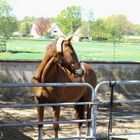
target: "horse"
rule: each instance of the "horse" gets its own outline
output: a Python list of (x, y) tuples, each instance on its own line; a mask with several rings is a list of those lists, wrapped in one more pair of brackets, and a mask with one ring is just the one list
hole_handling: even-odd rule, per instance
[[(32, 79), (32, 83), (54, 83), (75, 82), (86, 82), (90, 84), (94, 87), (96, 86), (97, 81), (95, 72), (91, 66), (89, 64), (82, 62), (79, 61), (75, 51), (71, 43), (71, 41), (72, 37), (64, 38), (60, 37), (54, 41), (49, 45), (48, 46), (46, 50), (45, 55), (38, 67), (33, 78)], [(35, 96), (35, 103), (38, 104), (45, 103), (76, 102), (86, 102), (91, 101), (91, 92), (89, 88), (85, 87), (53, 87), (49, 86), (51, 87), (32, 87), (32, 90)], [(76, 119), (84, 119), (85, 109), (85, 107), (80, 105), (75, 105), (74, 108), (76, 111)], [(53, 120), (54, 122), (59, 120), (60, 112), (60, 106), (52, 106), (53, 108)], [(37, 107), (38, 116), (38, 120), (39, 122), (43, 122), (44, 114), (44, 107), (42, 106), (38, 106), (40, 107)], [(55, 132), (55, 138), (59, 138), (58, 137), (59, 124), (58, 124), (53, 123), (53, 128)], [(42, 129), (43, 125), (38, 125), (38, 136), (39, 140), (43, 139), (42, 138)], [(87, 110), (86, 117), (88, 119), (90, 119), (90, 114), (91, 110), (90, 106), (87, 106), (86, 109)], [(78, 123), (78, 131), (77, 131), (79, 136), (81, 135), (81, 131), (82, 123)], [(88, 134), (90, 127), (90, 123), (88, 123)]]

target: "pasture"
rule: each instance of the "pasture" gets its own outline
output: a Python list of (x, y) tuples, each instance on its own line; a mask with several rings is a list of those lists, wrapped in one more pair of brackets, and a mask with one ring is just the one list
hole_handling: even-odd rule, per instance
[[(86, 60), (105, 61), (140, 61), (140, 54), (139, 56), (140, 50), (140, 44), (138, 43), (120, 43), (115, 45), (115, 48), (113, 43), (97, 42), (73, 42), (73, 45), (78, 55), (80, 60)], [(15, 59), (36, 60), (40, 60), (43, 58), (46, 47), (51, 41), (39, 40), (9, 40), (7, 43), (7, 51), (3, 53), (0, 53), (0, 59)]]
[[(16, 40), (10, 40), (7, 44), (7, 52), (0, 53), (0, 59), (32, 59), (36, 60), (40, 59), (41, 60), (44, 55), (45, 50), (47, 45), (51, 41)], [(114, 48), (113, 43), (85, 42), (78, 43), (73, 43), (73, 45), (81, 60), (106, 60), (110, 61), (114, 60)], [(15, 109), (10, 109), (6, 108), (0, 110), (1, 123), (9, 122), (21, 122), (36, 121), (37, 115), (35, 108), (24, 108), (23, 112), (21, 108)], [(11, 129), (11, 127), (7, 127), (0, 129), (0, 133), (3, 139), (7, 140), (11, 139), (12, 140), (20, 140), (18, 139), (30, 140), (37, 139), (37, 126), (27, 126), (23, 127), (15, 127)], [(115, 61), (139, 61), (140, 57), (139, 53), (140, 51), (139, 44), (116, 44), (115, 49), (116, 52), (115, 57)], [(8, 89), (9, 95), (6, 90), (1, 90), (0, 101), (2, 104), (27, 103), (33, 103), (33, 99), (31, 93), (31, 89), (28, 91), (25, 90), (22, 92), (27, 94), (21, 95), (21, 87), (19, 90), (15, 89), (16, 93), (14, 91), (15, 96), (13, 95), (11, 99), (11, 94), (14, 89), (11, 90)], [(119, 132), (117, 133), (126, 132), (139, 132), (139, 120), (133, 120), (135, 119), (129, 120), (118, 120), (113, 122), (113, 128), (114, 132)], [(123, 111), (129, 115), (133, 111), (134, 115), (139, 113), (139, 106), (136, 106), (136, 104), (131, 105), (125, 104), (118, 104), (115, 107), (115, 111), (116, 115), (122, 115)], [(70, 135), (76, 135), (76, 124), (70, 125), (61, 125), (60, 136), (65, 137)], [(138, 91), (133, 97), (131, 93), (134, 91), (123, 93), (120, 91), (126, 89), (118, 87), (119, 91), (115, 92), (115, 99), (130, 99), (139, 98), (139, 93)], [(74, 119), (75, 111), (70, 107), (62, 107), (62, 113), (60, 119), (65, 120)], [(97, 121), (97, 132), (101, 133), (106, 134), (108, 130), (107, 131), (108, 121)], [(43, 135), (47, 138), (51, 138), (55, 134), (52, 130), (52, 125), (47, 126), (49, 127), (45, 126), (45, 130), (43, 131)], [(105, 108), (105, 106), (99, 106), (97, 114), (99, 116), (107, 117), (108, 108)], [(102, 93), (101, 90), (97, 97), (100, 101), (100, 99), (109, 100), (108, 92)], [(52, 120), (51, 114), (53, 109), (48, 108), (45, 112), (45, 120)], [(139, 135), (133, 137), (129, 136), (125, 138), (114, 138), (114, 140), (139, 140)], [(123, 79), (129, 78), (131, 79), (130, 75), (126, 74), (126, 72), (124, 76), (120, 71), (117, 71), (121, 76), (118, 77), (122, 79), (122, 74), (125, 78)], [(105, 78), (104, 74), (98, 74), (98, 79), (101, 80), (100, 77)], [(23, 67), (28, 68), (23, 65), (21, 73), (26, 74)], [(16, 75), (18, 69), (14, 64), (14, 68), (16, 68)], [(138, 74), (138, 80), (140, 75), (135, 71), (134, 74)], [(114, 78), (118, 79), (117, 73)], [(129, 71), (131, 69), (127, 68), (125, 70)], [(105, 68), (101, 71), (105, 72)], [(86, 127), (84, 124), (84, 131)], [(8, 78), (10, 77), (8, 72)], [(107, 73), (103, 73), (106, 75), (107, 77)], [(32, 65), (31, 67), (35, 68)], [(3, 67), (2, 69), (6, 70)], [(98, 68), (98, 72), (100, 71)], [(26, 79), (23, 75), (24, 79)], [(16, 131), (16, 136), (15, 134)], [(46, 134), (47, 131), (47, 136)]]

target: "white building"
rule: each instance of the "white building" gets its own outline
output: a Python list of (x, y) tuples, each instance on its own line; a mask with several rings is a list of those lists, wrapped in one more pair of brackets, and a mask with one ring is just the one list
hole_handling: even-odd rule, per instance
[(57, 24), (56, 23), (52, 23), (51, 26), (50, 32), (50, 36), (52, 37), (59, 36), (57, 37), (61, 36), (65, 36), (64, 35)]
[[(57, 24), (55, 23), (51, 23), (51, 25), (50, 29), (48, 29), (49, 34), (50, 32), (50, 37), (52, 37), (59, 36), (57, 37), (61, 36), (65, 36), (64, 35)], [(35, 23), (34, 23), (31, 29), (31, 35), (35, 38), (40, 38), (43, 36), (40, 36), (37, 32), (37, 27)]]
[(35, 23), (34, 23), (31, 29), (31, 35), (35, 38), (40, 38), (41, 37), (37, 32), (37, 27)]

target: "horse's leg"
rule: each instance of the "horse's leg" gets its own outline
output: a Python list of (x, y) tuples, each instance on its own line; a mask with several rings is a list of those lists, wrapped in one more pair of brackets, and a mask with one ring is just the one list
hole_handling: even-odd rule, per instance
[[(38, 122), (43, 122), (44, 114), (44, 107), (42, 106), (38, 107), (37, 106), (38, 116)], [(42, 140), (42, 130), (43, 124), (39, 124), (38, 127), (38, 140)], [(35, 97), (35, 103), (38, 104), (39, 104), (39, 100)]]
[[(39, 122), (43, 122), (44, 112), (44, 107), (37, 107), (38, 113), (38, 120)], [(41, 140), (42, 140), (42, 130), (43, 124), (39, 124), (38, 127), (38, 139)]]
[[(84, 119), (84, 106), (82, 105), (77, 105), (74, 107), (76, 111), (76, 118), (77, 120), (82, 119)], [(82, 122), (80, 122), (78, 123), (77, 136), (81, 136), (82, 126)]]
[[(90, 102), (91, 100), (91, 94), (88, 88), (87, 91), (84, 95), (83, 98), (85, 102)], [(91, 119), (91, 105), (86, 105), (86, 119)], [(91, 135), (90, 134), (91, 124), (91, 122), (87, 122), (87, 136)]]
[[(58, 106), (53, 106), (53, 122), (58, 121), (59, 121), (60, 111), (60, 107)], [(58, 138), (58, 136), (59, 124), (53, 124), (53, 128), (55, 132), (55, 138)]]

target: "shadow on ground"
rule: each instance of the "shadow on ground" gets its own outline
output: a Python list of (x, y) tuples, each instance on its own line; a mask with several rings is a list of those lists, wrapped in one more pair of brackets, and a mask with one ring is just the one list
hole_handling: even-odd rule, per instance
[(42, 52), (38, 52), (26, 51), (22, 50), (24, 51), (20, 50), (18, 51), (10, 50), (5, 53), (13, 53), (11, 54), (22, 53), (20, 54), (25, 53), (40, 53)]
[(32, 138), (28, 137), (28, 136), (23, 134), (23, 132), (18, 128), (20, 127), (12, 127), (12, 130), (11, 127), (3, 127), (1, 128), (0, 129), (0, 140), (34, 140)]
[[(110, 140), (127, 140), (129, 139), (123, 138), (113, 138)], [(108, 140), (108, 138), (97, 138), (97, 140)]]

